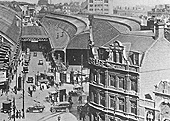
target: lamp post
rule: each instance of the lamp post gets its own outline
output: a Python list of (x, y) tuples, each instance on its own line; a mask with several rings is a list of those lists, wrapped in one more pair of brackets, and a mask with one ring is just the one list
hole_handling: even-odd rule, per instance
[(25, 118), (24, 107), (24, 101), (25, 91), (24, 86), (25, 82), (24, 84), (25, 80), (26, 74), (23, 70), (23, 75), (24, 73), (23, 78), (23, 107), (22, 111), (23, 115), (23, 120)]
[(16, 110), (15, 103), (15, 97), (13, 97), (13, 115), (14, 121), (15, 121), (15, 108)]

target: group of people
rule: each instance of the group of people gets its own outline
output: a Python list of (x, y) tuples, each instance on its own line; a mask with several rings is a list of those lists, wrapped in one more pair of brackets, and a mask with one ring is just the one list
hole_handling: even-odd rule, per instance
[(16, 112), (16, 116), (15, 114), (16, 118), (20, 118), (18, 119), (22, 118), (21, 110), (17, 110)]

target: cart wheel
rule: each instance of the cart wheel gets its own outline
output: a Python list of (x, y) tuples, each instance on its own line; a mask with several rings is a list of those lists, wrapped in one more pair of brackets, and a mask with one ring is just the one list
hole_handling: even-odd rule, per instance
[(56, 113), (56, 111), (53, 107), (52, 112), (52, 113)]

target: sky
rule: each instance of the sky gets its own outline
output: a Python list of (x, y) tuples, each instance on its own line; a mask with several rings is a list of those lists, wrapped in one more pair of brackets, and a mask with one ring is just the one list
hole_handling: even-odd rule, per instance
[[(170, 4), (170, 0), (113, 0), (114, 6), (118, 6), (116, 5), (123, 6), (127, 6), (142, 5), (147, 5), (152, 6), (158, 4)], [(48, 0), (50, 3), (50, 1), (54, 4), (58, 3), (62, 2), (60, 3), (75, 1), (79, 1), (81, 2), (86, 0)], [(32, 3), (36, 3), (39, 1), (37, 0), (14, 0), (17, 1), (23, 1)], [(4, 0), (0, 0), (1, 1), (6, 1)], [(12, 0), (7, 0), (10, 1), (14, 1)]]

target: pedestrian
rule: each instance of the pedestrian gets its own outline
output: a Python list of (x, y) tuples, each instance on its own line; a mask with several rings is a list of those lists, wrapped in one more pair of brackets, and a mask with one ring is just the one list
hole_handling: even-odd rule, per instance
[(20, 117), (19, 116), (19, 111), (17, 109), (16, 114), (16, 118)]
[(42, 90), (42, 85), (40, 83), (40, 90)]
[(30, 93), (30, 87), (28, 87), (28, 93)]
[(82, 105), (82, 96), (80, 95), (78, 99), (80, 105), (81, 103)]
[(44, 90), (44, 85), (42, 85), (42, 90)]
[(59, 114), (58, 119), (58, 121), (62, 120), (61, 119), (61, 116)]
[(32, 98), (32, 93), (33, 93), (31, 89), (30, 91), (30, 95)]
[(1, 91), (2, 90), (1, 96), (2, 96), (4, 91), (2, 87)]
[(18, 113), (18, 117), (19, 119), (22, 118), (21, 111), (19, 109)]

